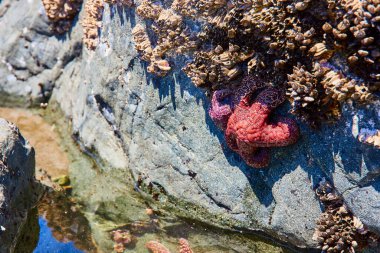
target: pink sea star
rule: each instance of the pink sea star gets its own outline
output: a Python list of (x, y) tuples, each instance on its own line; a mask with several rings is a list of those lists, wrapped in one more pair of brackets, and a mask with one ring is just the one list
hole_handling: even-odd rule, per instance
[[(170, 253), (170, 252), (165, 246), (160, 243), (156, 241), (149, 241), (145, 246), (153, 253)], [(193, 252), (190, 247), (189, 243), (186, 239), (182, 238), (180, 238), (179, 241), (179, 253), (193, 253)]]
[(144, 245), (153, 253), (170, 253), (170, 252), (165, 246), (160, 243), (156, 241), (150, 241)]
[(193, 253), (193, 252), (190, 247), (189, 243), (186, 239), (182, 238), (180, 238), (179, 241), (180, 246), (179, 251), (179, 253)]
[(227, 127), (225, 133), (226, 140), (229, 147), (240, 155), (248, 165), (257, 168), (265, 167), (269, 164), (270, 156), (267, 148), (285, 146), (295, 143), (299, 136), (299, 130), (295, 121), (289, 118), (280, 117), (269, 123), (269, 116), (272, 110), (282, 103), (285, 99), (284, 94), (280, 89), (269, 87), (260, 93), (252, 104), (250, 101), (250, 94), (246, 94), (240, 101), (231, 115), (228, 120)]
[(229, 118), (232, 114), (235, 107), (245, 95), (250, 94), (257, 90), (268, 85), (262, 82), (258, 82), (257, 79), (252, 76), (246, 76), (242, 81), (241, 85), (235, 90), (230, 89), (226, 89), (218, 90), (214, 91), (212, 96), (211, 105), (209, 109), (209, 114), (214, 123), (221, 129), (225, 131), (227, 124)]

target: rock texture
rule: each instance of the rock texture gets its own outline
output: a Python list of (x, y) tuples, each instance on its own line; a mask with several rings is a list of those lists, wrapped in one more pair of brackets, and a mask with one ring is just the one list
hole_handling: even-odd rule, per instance
[[(35, 162), (34, 157), (34, 151), (27, 141), (20, 134), (16, 126), (0, 118), (0, 252), (14, 252), (19, 238), (25, 231), (28, 213), (31, 208), (35, 205), (41, 190), (36, 183), (34, 177)], [(29, 245), (32, 249), (33, 249), (33, 245)], [(30, 238), (35, 236), (31, 234)]]
[[(122, 192), (131, 174), (138, 190), (152, 196), (152, 202), (173, 210), (179, 215), (193, 218), (222, 227), (249, 232), (262, 232), (297, 249), (314, 249), (317, 244), (312, 238), (316, 221), (322, 211), (313, 189), (323, 176), (329, 179), (346, 199), (347, 204), (358, 217), (375, 232), (380, 232), (379, 211), (380, 187), (380, 150), (361, 143), (356, 139), (361, 128), (380, 128), (379, 106), (357, 107), (353, 104), (345, 107), (341, 120), (332, 126), (325, 125), (319, 130), (313, 130), (301, 124), (301, 138), (294, 146), (272, 149), (272, 160), (269, 170), (251, 170), (239, 157), (228, 149), (222, 133), (212, 122), (208, 115), (209, 99), (200, 89), (195, 87), (179, 68), (184, 65), (183, 59), (178, 59), (172, 71), (165, 78), (156, 78), (147, 74), (145, 65), (138, 58), (131, 37), (133, 27), (141, 23), (133, 9), (105, 5), (99, 46), (93, 53), (82, 47), (82, 29), (77, 21), (66, 35), (58, 36), (49, 33), (47, 19), (40, 2), (21, 0), (11, 2), (6, 11), (1, 11), (0, 26), (7, 24), (0, 37), (0, 103), (27, 105), (38, 103), (52, 95), (50, 102), (59, 106), (71, 123), (73, 135), (87, 153), (93, 156), (100, 166), (100, 171), (88, 169), (71, 171), (76, 193), (96, 220), (119, 222), (127, 220)], [(280, 110), (285, 115), (288, 109), (284, 105)], [(4, 10), (6, 2), (2, 2), (0, 9)], [(40, 82), (45, 87), (41, 94)], [(83, 18), (83, 10), (78, 17)]]

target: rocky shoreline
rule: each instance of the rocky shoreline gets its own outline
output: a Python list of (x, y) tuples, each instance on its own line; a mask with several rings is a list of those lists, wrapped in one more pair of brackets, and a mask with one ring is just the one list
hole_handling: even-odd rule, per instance
[[(28, 224), (30, 210), (35, 206), (42, 193), (42, 188), (35, 179), (35, 168), (34, 151), (28, 142), (24, 139), (15, 125), (0, 118), (0, 201), (0, 252), (15, 252), (18, 242), (24, 233), (29, 233), (32, 229)], [(34, 245), (30, 245), (31, 251)]]
[[(272, 154), (272, 162), (269, 169), (254, 170), (245, 165), (241, 158), (228, 149), (221, 132), (212, 122), (208, 115), (209, 99), (203, 91), (195, 87), (179, 68), (187, 60), (179, 57), (169, 76), (159, 79), (147, 73), (145, 64), (140, 61), (132, 41), (132, 28), (142, 22), (132, 9), (105, 5), (99, 46), (93, 53), (82, 47), (82, 29), (79, 21), (83, 18), (83, 8), (70, 30), (62, 35), (54, 35), (49, 29), (49, 23), (40, 1), (21, 0), (0, 4), (0, 11), (10, 4), (0, 17), (0, 25), (7, 24), (0, 38), (0, 97), (8, 98), (0, 101), (0, 105), (35, 106), (49, 102), (48, 111), (56, 121), (66, 119), (70, 129), (67, 134), (75, 138), (83, 151), (92, 156), (97, 163), (97, 169), (74, 169), (70, 171), (75, 194), (85, 207), (93, 222), (118, 223), (129, 221), (126, 211), (130, 205), (138, 204), (122, 193), (134, 186), (154, 206), (171, 211), (180, 216), (205, 222), (214, 226), (247, 233), (262, 233), (298, 251), (317, 251), (318, 243), (312, 239), (316, 226), (316, 221), (323, 211), (314, 190), (322, 178), (327, 178), (344, 198), (349, 208), (373, 232), (380, 233), (379, 207), (373, 204), (379, 202), (380, 150), (357, 141), (361, 129), (380, 129), (379, 106), (359, 106), (348, 103), (343, 109), (341, 118), (334, 126), (326, 125), (315, 131), (301, 122), (300, 126), (301, 138), (296, 144), (286, 148), (277, 148)], [(95, 232), (94, 238), (100, 244), (104, 243), (100, 232)], [(287, 109), (284, 105), (279, 113), (286, 113)]]

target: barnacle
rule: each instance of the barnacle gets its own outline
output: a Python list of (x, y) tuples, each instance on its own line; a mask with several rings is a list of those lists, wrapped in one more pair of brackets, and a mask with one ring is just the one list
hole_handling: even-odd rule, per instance
[(52, 30), (60, 34), (61, 34), (69, 30), (71, 26), (71, 22), (79, 12), (82, 4), (82, 0), (42, 0), (43, 5), (45, 9), (47, 16), (52, 23)]
[(149, 0), (143, 0), (140, 4), (136, 9), (137, 14), (142, 17), (144, 18), (151, 19), (157, 19), (163, 9), (161, 5), (159, 3), (155, 3)]
[(361, 102), (367, 102), (371, 100), (373, 95), (370, 91), (369, 93), (369, 88), (363, 83), (357, 81), (344, 76), (341, 72), (335, 70), (326, 66), (321, 83), (325, 89), (325, 93), (331, 98), (340, 102), (351, 99)]
[(203, 86), (211, 83), (212, 84), (226, 83), (236, 79), (239, 75), (243, 73), (242, 69), (240, 64), (249, 58), (254, 54), (254, 51), (243, 51), (240, 47), (236, 45), (230, 44), (228, 49), (224, 50), (220, 45), (211, 51), (200, 51), (195, 54), (194, 61), (185, 66), (183, 70), (192, 80), (195, 85), (199, 86)]
[(176, 14), (172, 9), (166, 9), (162, 10), (155, 23), (153, 24), (152, 29), (158, 35), (157, 45), (154, 50), (156, 51), (158, 55), (163, 55), (168, 52), (169, 54), (172, 51), (176, 53), (183, 53), (188, 50), (196, 48), (196, 42), (189, 31), (188, 27), (184, 24), (182, 16)]
[(142, 25), (138, 24), (139, 25), (136, 25), (132, 31), (133, 39), (135, 42), (135, 47), (137, 51), (141, 54), (142, 59), (146, 61), (150, 61), (151, 56), (152, 58), (153, 49), (147, 33), (145, 29)]
[(174, 0), (171, 6), (172, 9), (178, 13), (179, 13), (184, 16), (188, 17), (195, 18), (197, 14), (197, 10), (194, 7), (197, 1), (198, 0)]
[[(327, 36), (335, 38), (335, 46), (347, 55), (347, 60), (350, 65), (352, 70), (369, 79), (372, 85), (378, 86), (380, 78), (380, 53), (379, 48), (380, 44), (379, 39), (380, 23), (380, 3), (376, 0), (340, 0), (331, 6), (329, 20), (324, 27)], [(363, 72), (363, 66), (366, 66), (365, 70)]]
[(288, 75), (288, 88), (286, 94), (289, 98), (291, 103), (291, 112), (296, 115), (308, 122), (312, 123), (314, 125), (316, 120), (318, 120), (326, 114), (321, 112), (321, 97), (323, 93), (319, 87), (318, 78), (315, 74), (308, 71), (305, 66), (298, 65), (293, 68), (293, 73)]
[(137, 51), (141, 54), (142, 59), (150, 63), (148, 67), (148, 71), (152, 73), (156, 73), (157, 75), (162, 76), (166, 74), (171, 68), (167, 60), (161, 59), (161, 55), (157, 54), (157, 49), (153, 49), (146, 31), (142, 25), (136, 25), (132, 32), (133, 38), (135, 42), (135, 47)]
[[(191, 49), (196, 48), (196, 41), (183, 22), (183, 18), (175, 13), (172, 9), (164, 9), (159, 5), (147, 0), (137, 7), (137, 13), (143, 17), (154, 19), (155, 21), (152, 28), (157, 37), (156, 47), (152, 47), (152, 43), (150, 41), (147, 33), (141, 25), (136, 26), (133, 30), (136, 51), (143, 52), (143, 59), (149, 62), (148, 72), (153, 73), (159, 76), (165, 76), (171, 69), (169, 62), (165, 58), (165, 57), (174, 53), (183, 53)], [(143, 46), (146, 50), (140, 50)]]
[(101, 22), (103, 14), (104, 3), (115, 4), (119, 5), (132, 6), (134, 1), (130, 0), (87, 0), (85, 4), (85, 14), (83, 19), (81, 23), (83, 28), (84, 38), (83, 36), (83, 41), (87, 48), (91, 50), (95, 50), (99, 42), (99, 28), (101, 28)]
[(287, 94), (290, 100), (292, 108), (291, 112), (315, 126), (316, 126), (318, 121), (323, 120), (333, 121), (340, 117), (340, 108), (342, 103), (348, 100), (353, 100), (362, 103), (371, 102), (374, 96), (370, 91), (368, 86), (359, 80), (346, 77), (342, 72), (338, 70), (332, 65), (328, 63), (321, 63), (315, 62), (310, 73), (305, 66), (300, 66), (294, 67), (292, 74), (288, 75), (288, 89)]
[(330, 59), (333, 54), (333, 51), (328, 49), (327, 48), (325, 43), (317, 43), (310, 48), (309, 53), (312, 54), (313, 58), (319, 60), (326, 60)]
[(84, 32), (84, 36), (83, 41), (87, 48), (93, 50), (97, 47), (98, 43), (98, 28), (101, 27), (101, 22), (103, 11), (103, 1), (101, 0), (87, 0), (85, 4), (85, 15), (81, 23), (83, 27)]
[(325, 180), (323, 180), (316, 189), (316, 194), (323, 205), (325, 209), (317, 222), (317, 226), (313, 237), (318, 243), (323, 252), (354, 252), (362, 249), (369, 244), (375, 243), (378, 241), (378, 237), (367, 229), (358, 217), (354, 216), (344, 203), (343, 198), (339, 195), (331, 184)]
[(379, 130), (368, 133), (360, 133), (358, 137), (359, 141), (363, 143), (368, 144), (380, 149), (380, 132)]
[(107, 3), (112, 4), (110, 5), (126, 6), (130, 7), (134, 4), (133, 0), (103, 0)]
[(310, 104), (318, 100), (318, 91), (317, 87), (318, 81), (316, 76), (308, 71), (302, 66), (295, 66), (292, 74), (288, 75), (288, 80), (289, 78), (288, 85), (290, 86), (287, 93), (292, 99), (292, 107), (300, 107), (304, 108), (310, 106)]

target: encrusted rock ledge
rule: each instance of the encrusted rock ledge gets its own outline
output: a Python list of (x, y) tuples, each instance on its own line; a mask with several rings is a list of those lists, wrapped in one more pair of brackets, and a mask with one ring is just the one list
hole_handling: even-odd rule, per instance
[[(372, 231), (380, 233), (379, 207), (373, 204), (379, 201), (380, 151), (374, 147), (361, 143), (357, 139), (361, 129), (380, 129), (379, 106), (358, 107), (349, 103), (343, 108), (341, 119), (334, 125), (323, 125), (318, 132), (300, 123), (301, 138), (296, 144), (286, 148), (278, 148), (272, 152), (272, 163), (267, 170), (254, 170), (246, 166), (239, 156), (231, 152), (224, 141), (223, 134), (212, 122), (208, 115), (209, 99), (199, 88), (195, 87), (180, 69), (184, 59), (178, 58), (170, 74), (163, 78), (158, 79), (146, 73), (146, 66), (140, 61), (132, 40), (132, 28), (142, 22), (132, 9), (105, 4), (99, 45), (93, 53), (82, 47), (82, 28), (79, 22), (74, 21), (68, 33), (58, 36), (52, 35), (41, 2), (21, 0), (13, 2), (0, 20), (0, 26), (7, 22), (7, 27), (0, 38), (0, 56), (6, 60), (0, 63), (0, 92), (24, 97), (24, 101), (46, 102), (52, 93), (49, 103), (56, 103), (70, 122), (73, 135), (83, 148), (98, 161), (100, 171), (86, 166), (82, 169), (71, 170), (75, 193), (82, 200), (93, 220), (92, 225), (103, 222), (115, 223), (129, 221), (125, 212), (130, 204), (128, 198), (123, 195), (123, 190), (135, 184), (137, 189), (150, 196), (151, 201), (186, 217), (202, 220), (221, 227), (248, 232), (262, 232), (295, 248), (308, 250), (317, 248), (317, 242), (312, 239), (318, 217), (322, 214), (321, 206), (313, 190), (323, 176), (333, 183), (337, 191), (344, 197), (349, 208)], [(83, 19), (83, 7), (78, 19)]]
[[(36, 203), (41, 193), (41, 188), (36, 182), (34, 177), (35, 169), (34, 150), (22, 136), (16, 126), (0, 118), (0, 252), (15, 252), (15, 248), (19, 239), (27, 228), (28, 213)], [(30, 251), (33, 249), (33, 245), (31, 245)]]

